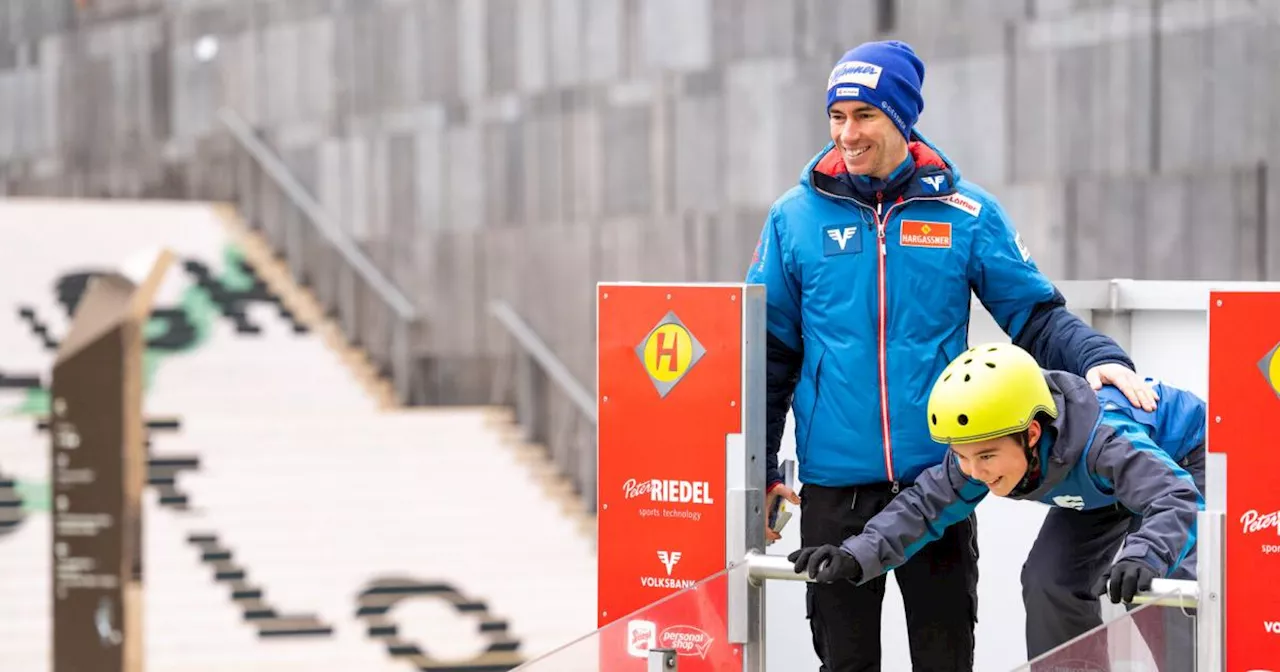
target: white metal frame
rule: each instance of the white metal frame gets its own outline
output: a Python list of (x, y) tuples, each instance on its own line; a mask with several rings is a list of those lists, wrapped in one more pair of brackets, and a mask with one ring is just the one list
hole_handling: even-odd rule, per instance
[[(762, 295), (751, 294), (744, 302), (744, 398), (743, 437), (731, 438), (727, 447), (729, 460), (728, 527), (726, 531), (728, 562), (738, 564), (729, 577), (729, 641), (744, 645), (743, 672), (764, 672), (764, 581), (771, 580), (807, 581), (784, 557), (763, 553), (763, 510), (764, 335), (765, 323)], [(1071, 310), (1092, 312), (1092, 325), (1127, 349), (1132, 337), (1132, 316), (1135, 311), (1206, 311), (1211, 291), (1280, 291), (1280, 282), (1199, 282), (1115, 280), (1057, 282)], [(1199, 514), (1197, 581), (1155, 579), (1151, 590), (1141, 594), (1133, 601), (1197, 609), (1197, 669), (1203, 672), (1222, 672), (1224, 665), (1225, 492), (1208, 498), (1205, 512)], [(1207, 460), (1206, 483), (1225, 483), (1222, 460)]]

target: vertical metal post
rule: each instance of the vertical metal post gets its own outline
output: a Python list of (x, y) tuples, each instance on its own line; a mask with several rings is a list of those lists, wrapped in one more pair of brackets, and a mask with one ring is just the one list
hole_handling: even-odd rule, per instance
[[(357, 282), (356, 273), (351, 266), (338, 260), (338, 292), (336, 305), (337, 321), (345, 335), (350, 341), (356, 341), (356, 336), (354, 317), (357, 300)], [(333, 255), (336, 261), (338, 256), (334, 251)]]
[(304, 247), (305, 237), (305, 228), (304, 216), (294, 203), (281, 190), (276, 191), (283, 226), (282, 237), (283, 256), (286, 262), (291, 275), (299, 285), (305, 285), (305, 265), (306, 255)]
[(1219, 452), (1206, 452), (1205, 509), (1197, 515), (1197, 576), (1199, 600), (1196, 622), (1196, 669), (1202, 672), (1223, 672), (1225, 668), (1225, 604), (1227, 477), (1228, 456)]
[(728, 576), (728, 637), (731, 642), (741, 644), (743, 653), (742, 672), (763, 672), (765, 668), (765, 592), (763, 584), (750, 580), (749, 567), (744, 559), (749, 551), (764, 552), (765, 432), (765, 299), (763, 285), (743, 285), (741, 294), (742, 336), (742, 399), (738, 402), (742, 412), (742, 434), (728, 436), (726, 442), (727, 496), (726, 563), (737, 565)]
[(1124, 310), (1093, 310), (1091, 323), (1094, 329), (1110, 337), (1127, 352), (1131, 350), (1132, 336), (1132, 311)]
[(675, 649), (650, 649), (647, 661), (647, 672), (678, 672), (678, 658)]
[(1098, 331), (1112, 338), (1122, 348), (1127, 352), (1131, 351), (1132, 343), (1132, 311), (1121, 306), (1121, 293), (1123, 284), (1127, 280), (1115, 279), (1109, 282), (1108, 309), (1092, 310), (1091, 326)]
[(412, 354), (416, 332), (417, 318), (411, 320), (395, 315), (393, 311), (388, 310), (392, 324), (391, 363), (392, 377), (399, 402), (405, 405), (410, 405), (414, 402), (412, 385), (415, 379), (415, 370), (414, 358)]
[(1223, 672), (1225, 664), (1225, 524), (1225, 512), (1212, 510), (1199, 512), (1197, 524), (1199, 532), (1197, 559), (1197, 573), (1199, 600), (1196, 623), (1197, 632), (1196, 669), (1200, 672)]
[(535, 416), (533, 404), (536, 393), (534, 386), (534, 374), (537, 364), (531, 354), (526, 349), (521, 349), (515, 356), (516, 363), (515, 370), (515, 398), (516, 420), (523, 429), (526, 441), (532, 442), (536, 440)]

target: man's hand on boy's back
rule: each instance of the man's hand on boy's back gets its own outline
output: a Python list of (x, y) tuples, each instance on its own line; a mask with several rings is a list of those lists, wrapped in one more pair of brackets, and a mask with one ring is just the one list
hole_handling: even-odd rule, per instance
[(1094, 390), (1100, 390), (1103, 385), (1109, 384), (1114, 386), (1122, 392), (1131, 402), (1149, 412), (1154, 412), (1159, 397), (1153, 387), (1142, 376), (1120, 363), (1108, 363), (1091, 367), (1086, 375), (1086, 379)]

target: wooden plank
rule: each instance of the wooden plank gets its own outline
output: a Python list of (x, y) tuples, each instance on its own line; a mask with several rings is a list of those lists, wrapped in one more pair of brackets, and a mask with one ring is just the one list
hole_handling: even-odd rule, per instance
[(602, 120), (602, 134), (609, 144), (603, 158), (604, 176), (603, 186), (604, 192), (603, 204), (605, 216), (625, 216), (646, 213), (653, 193), (652, 144), (653, 122), (651, 109), (647, 106), (631, 105), (612, 109)]
[(1265, 213), (1265, 228), (1262, 234), (1264, 242), (1264, 257), (1263, 278), (1267, 280), (1280, 279), (1280, 168), (1266, 165), (1264, 178), (1265, 190), (1260, 194), (1259, 209)]
[(408, 5), (411, 18), (405, 20), (414, 23), (419, 40), (418, 88), (421, 92), (421, 99), (427, 101), (439, 101), (457, 98), (459, 73), (457, 65), (459, 45), (457, 3), (447, 0), (422, 0)]
[(300, 30), (301, 67), (299, 95), (300, 99), (300, 117), (309, 120), (327, 120), (335, 111), (336, 88), (333, 64), (336, 57), (336, 28), (333, 18), (323, 16), (307, 20)]
[(1172, 176), (1142, 180), (1141, 188), (1145, 215), (1141, 223), (1144, 229), (1143, 245), (1134, 252), (1142, 258), (1143, 277), (1155, 279), (1184, 279), (1196, 250), (1187, 245), (1182, 232), (1187, 225), (1188, 200), (1185, 181)]
[(559, 266), (557, 287), (550, 297), (557, 312), (554, 350), (578, 381), (591, 391), (595, 376), (594, 337), (595, 327), (594, 284), (591, 277), (591, 261), (593, 236), (589, 227), (580, 225), (566, 225), (557, 229)]
[(492, 189), (496, 187), (484, 170), (489, 155), (482, 152), (483, 140), (480, 129), (474, 126), (461, 126), (448, 129), (446, 136), (448, 170), (446, 174), (445, 191), (448, 200), (447, 211), (448, 226), (460, 228), (476, 228), (483, 225), (488, 217), (489, 205), (481, 188)]
[(391, 264), (389, 270), (393, 283), (405, 288), (412, 283), (414, 276), (415, 239), (418, 219), (417, 186), (420, 177), (417, 170), (418, 160), (414, 133), (407, 131), (388, 134), (387, 206), (387, 236)]
[(999, 200), (1008, 217), (1010, 224), (1018, 231), (1041, 272), (1053, 279), (1067, 278), (1066, 246), (1067, 248), (1063, 187), (1058, 180), (1008, 185), (992, 185), (989, 189)]
[(1208, 151), (1205, 132), (1213, 115), (1209, 88), (1210, 72), (1205, 70), (1209, 56), (1203, 31), (1192, 30), (1175, 33), (1162, 33), (1159, 57), (1160, 97), (1158, 108), (1161, 112), (1159, 120), (1159, 170), (1166, 172), (1180, 172), (1197, 168), (1203, 163)]
[[(1211, 116), (1203, 121), (1202, 127), (1209, 137), (1208, 147), (1200, 146), (1201, 150), (1207, 152), (1212, 166), (1223, 168), (1256, 164), (1276, 155), (1267, 153), (1267, 143), (1256, 141), (1268, 134), (1271, 89), (1275, 86), (1277, 61), (1274, 47), (1267, 45), (1280, 37), (1280, 28), (1255, 19), (1241, 19), (1206, 30), (1206, 50), (1209, 54), (1209, 62), (1201, 66), (1209, 92)], [(1233, 96), (1239, 98), (1236, 104), (1222, 104)]]
[(564, 154), (566, 158), (566, 190), (565, 217), (567, 221), (597, 221), (602, 213), (603, 192), (604, 186), (603, 166), (606, 150), (600, 121), (601, 113), (588, 108), (584, 102), (581, 107), (574, 106), (564, 120)]
[(963, 176), (980, 184), (994, 184), (1005, 180), (1009, 120), (1007, 112), (1006, 62), (1002, 54), (974, 56), (937, 63), (927, 73), (928, 93), (918, 128), (957, 164)]
[[(735, 207), (766, 207), (782, 193), (783, 185), (778, 138), (780, 131), (783, 107), (789, 103), (779, 100), (786, 82), (795, 79), (795, 65), (790, 59), (746, 60), (730, 65), (725, 81), (726, 118), (723, 129), (724, 137), (736, 139), (724, 143), (727, 147), (717, 170), (724, 180), (728, 203)], [(798, 174), (799, 167), (787, 166), (793, 177)], [(784, 182), (788, 188), (795, 184), (793, 178)]]
[[(639, 74), (653, 76), (665, 72), (686, 72), (703, 70), (711, 66), (713, 49), (711, 32), (712, 22), (712, 0), (651, 0), (639, 6), (633, 34), (639, 45), (643, 67)], [(780, 32), (788, 29), (779, 24), (775, 29)], [(785, 10), (785, 3), (773, 3)]]
[(1256, 280), (1260, 270), (1257, 250), (1260, 244), (1257, 172), (1248, 170), (1218, 171), (1207, 174), (1197, 171), (1183, 180), (1184, 188), (1195, 196), (1187, 199), (1188, 210), (1185, 246), (1193, 250), (1187, 279), (1204, 280)]
[(1236, 279), (1236, 271), (1233, 267), (1236, 260), (1235, 245), (1222, 245), (1223, 238), (1239, 240), (1240, 231), (1235, 226), (1228, 178), (1219, 174), (1208, 174), (1198, 171), (1196, 176), (1183, 179), (1184, 188), (1195, 196), (1186, 200), (1187, 207), (1182, 243), (1189, 249), (1194, 250), (1184, 278), (1194, 280), (1219, 279)]
[(833, 63), (825, 57), (809, 57), (797, 60), (791, 75), (778, 83), (780, 105), (778, 116), (775, 174), (771, 176), (777, 197), (799, 182), (804, 166), (830, 141), (830, 126), (824, 111), (826, 103), (825, 86)]
[(1134, 253), (1143, 240), (1137, 233), (1144, 219), (1134, 181), (1109, 178), (1079, 180), (1073, 194), (1074, 202), (1069, 207), (1074, 216), (1070, 223), (1068, 238), (1074, 250), (1070, 277), (1081, 279), (1102, 279), (1120, 277), (1134, 277), (1138, 271)]
[[(585, 8), (595, 3), (584, 3), (579, 0), (548, 0), (548, 14), (551, 55), (551, 86), (574, 86), (582, 83), (587, 69), (587, 55), (584, 48), (589, 30), (598, 26), (585, 24), (592, 11)], [(618, 39), (621, 33), (604, 30), (598, 36), (597, 46), (606, 39)], [(605, 1), (606, 9), (613, 8)]]
[[(1265, 245), (1267, 224), (1263, 203), (1266, 196), (1265, 191), (1268, 187), (1266, 171), (1260, 165), (1256, 167), (1246, 167), (1230, 171), (1227, 175), (1226, 189), (1230, 192), (1231, 210), (1234, 215), (1238, 234), (1235, 238), (1234, 256), (1237, 260), (1233, 267), (1235, 271), (1234, 278), (1241, 280), (1264, 280), (1267, 266)], [(1213, 241), (1205, 241), (1206, 245), (1220, 245), (1220, 239)]]
[(540, 93), (547, 89), (550, 76), (549, 53), (549, 29), (547, 9), (547, 0), (521, 0), (513, 5), (513, 14), (508, 20), (514, 22), (513, 66), (515, 83), (514, 88), (523, 93)]
[(518, 182), (509, 186), (508, 193), (519, 190), (523, 196), (518, 202), (524, 206), (522, 213), (512, 213), (515, 221), (530, 225), (559, 219), (562, 153), (558, 151), (562, 144), (559, 121), (553, 113), (532, 115), (513, 127), (513, 131), (520, 133), (520, 157), (523, 161), (523, 168), (519, 173), (509, 176)]
[[(503, 301), (514, 306), (514, 294), (522, 278), (519, 271), (519, 265), (513, 262), (521, 257), (518, 241), (509, 231), (495, 230), (479, 230), (472, 233), (479, 238), (483, 250), (479, 259), (483, 266), (479, 270), (483, 275), (485, 304), (483, 308), (481, 320), (485, 351), (505, 362), (507, 357), (514, 351), (514, 345), (503, 327), (489, 315), (490, 302)], [(430, 287), (432, 294), (446, 288)]]
[(517, 2), (523, 0), (485, 0), (483, 15), (484, 30), (477, 36), (481, 41), (484, 57), (483, 65), (487, 87), (486, 91), (489, 95), (513, 92), (516, 88), (518, 72), (517, 67), (517, 55), (518, 15)]

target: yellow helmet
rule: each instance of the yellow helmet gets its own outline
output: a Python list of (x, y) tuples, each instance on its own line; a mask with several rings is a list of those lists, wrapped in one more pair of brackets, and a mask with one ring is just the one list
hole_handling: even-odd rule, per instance
[(952, 361), (942, 372), (932, 388), (927, 405), (928, 420), (932, 437), (936, 441), (949, 444), (970, 443), (1013, 434), (1027, 429), (1037, 413), (1043, 412), (1056, 419), (1058, 411), (1040, 367), (1029, 353), (1010, 343), (988, 343), (971, 348)]

